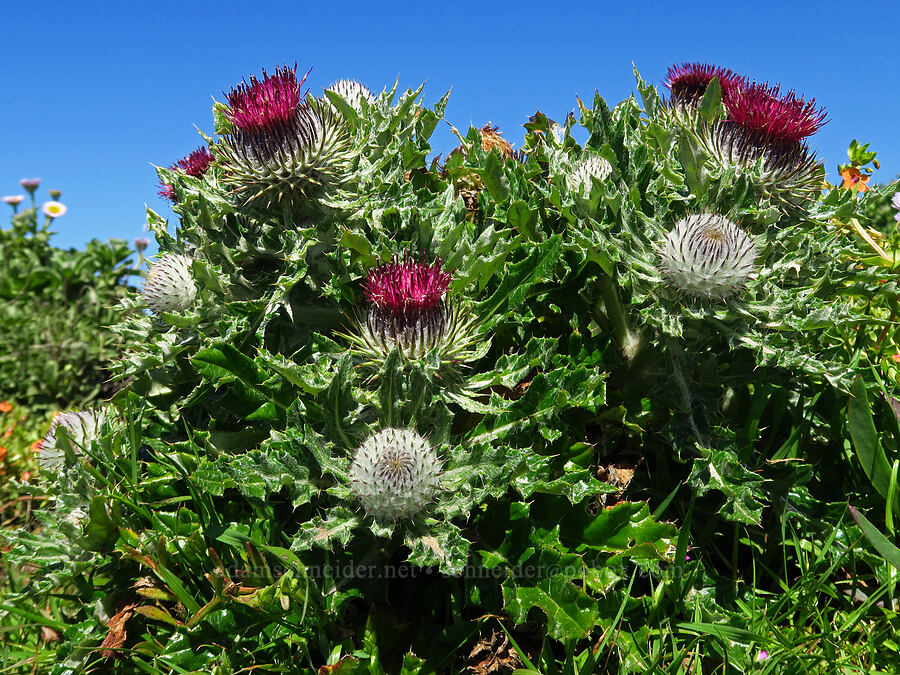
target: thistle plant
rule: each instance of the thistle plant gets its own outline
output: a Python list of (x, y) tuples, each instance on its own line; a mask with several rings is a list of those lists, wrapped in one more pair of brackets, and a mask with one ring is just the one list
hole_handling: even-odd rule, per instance
[(824, 124), (825, 111), (816, 107), (815, 100), (807, 101), (797, 97), (792, 90), (781, 97), (779, 88), (755, 84), (737, 90), (723, 100), (728, 117), (711, 125), (704, 138), (713, 160), (723, 167), (751, 167), (759, 163), (761, 183), (773, 194), (788, 199), (810, 199), (820, 191), (824, 178), (822, 165), (811, 152), (803, 140), (817, 131)]
[[(849, 464), (845, 427), (865, 418), (860, 404), (883, 390), (870, 379), (877, 340), (894, 319), (864, 312), (873, 298), (891, 308), (899, 289), (877, 265), (859, 265), (870, 253), (852, 228), (839, 226), (871, 198), (836, 189), (819, 195), (804, 172), (807, 134), (823, 122), (816, 106), (713, 67), (689, 63), (670, 72), (671, 101), (638, 77), (638, 93), (611, 109), (599, 94), (559, 125), (537, 112), (516, 154), (491, 126), (459, 133), (460, 149), (441, 163), (428, 139), (445, 115), (446, 96), (427, 106), (421, 90), (385, 90), (374, 103), (354, 84), (338, 83), (321, 100), (302, 93), (293, 68), (238, 85), (213, 111), (212, 161), (199, 178), (182, 167), (158, 171), (177, 196), (175, 228), (151, 211), (148, 224), (163, 251), (133, 307), (150, 307), (116, 326), (132, 343), (118, 371), (130, 384), (114, 398), (93, 451), (45, 488), (55, 499), (37, 544), (18, 532), (12, 556), (40, 546), (42, 566), (31, 582), (72, 607), (67, 667), (86, 669), (96, 645), (125, 654), (147, 673), (170, 663), (187, 672), (227, 672), (272, 666), (310, 670), (377, 666), (386, 672), (463, 670), (481, 643), (485, 617), (496, 617), (519, 645), (539, 644), (528, 658), (549, 672), (568, 672), (558, 661), (578, 653), (578, 672), (595, 672), (603, 659), (624, 672), (660, 669), (659, 659), (639, 652), (651, 623), (678, 634), (698, 618), (739, 623), (741, 608), (769, 601), (741, 583), (754, 569), (799, 570), (812, 546), (832, 572), (877, 563), (827, 494), (849, 494), (884, 513), (892, 479)], [(682, 670), (683, 654), (698, 647), (750, 669), (759, 650), (690, 629), (691, 646), (663, 668)], [(121, 607), (127, 636), (93, 607)], [(789, 530), (815, 541), (792, 545)], [(629, 639), (603, 642), (618, 630)]]
[(331, 85), (326, 91), (334, 92), (344, 99), (350, 107), (357, 111), (361, 111), (363, 100), (369, 105), (373, 105), (375, 101), (375, 97), (369, 89), (364, 85), (354, 80), (343, 79)]
[[(170, 170), (183, 172), (185, 175), (197, 178), (201, 177), (206, 173), (213, 161), (213, 156), (205, 146), (193, 151), (187, 156), (179, 160), (174, 164), (170, 166)], [(161, 184), (158, 194), (162, 197), (174, 203), (177, 201), (177, 195), (173, 186), (168, 184)]]
[(612, 167), (608, 161), (601, 157), (592, 156), (582, 161), (571, 175), (569, 181), (574, 190), (578, 192), (590, 192), (594, 179), (602, 181), (609, 177), (612, 172)]

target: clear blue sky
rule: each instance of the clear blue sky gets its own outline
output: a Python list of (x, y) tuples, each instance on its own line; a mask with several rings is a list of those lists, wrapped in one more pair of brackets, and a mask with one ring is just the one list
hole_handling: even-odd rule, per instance
[[(24, 0), (4, 3), (0, 48), (2, 148), (0, 152), (0, 194), (18, 194), (20, 177), (42, 177), (41, 197), (49, 187), (61, 189), (69, 212), (57, 222), (58, 246), (80, 246), (91, 237), (132, 239), (142, 233), (145, 204), (170, 216), (165, 202), (156, 195), (157, 180), (151, 164), (169, 165), (202, 143), (195, 127), (211, 132), (211, 96), (219, 97), (241, 79), (295, 60), (302, 72), (313, 67), (307, 83), (314, 94), (338, 78), (356, 78), (378, 92), (399, 77), (403, 89), (425, 82), (428, 104), (453, 87), (447, 118), (462, 131), (470, 124), (496, 123), (515, 146), (522, 142), (522, 124), (537, 108), (558, 120), (575, 106), (575, 94), (590, 98), (596, 88), (612, 105), (633, 92), (632, 60), (648, 81), (659, 82), (671, 63), (698, 59), (731, 68), (753, 79), (781, 83), (827, 106), (830, 122), (811, 140), (834, 180), (850, 139), (871, 143), (883, 165), (875, 180), (890, 181), (900, 170), (900, 89), (898, 85), (900, 4), (892, 2), (841, 3), (771, 2), (466, 2), (187, 2), (45, 2)], [(432, 138), (436, 150), (446, 152), (456, 144), (444, 126)]]

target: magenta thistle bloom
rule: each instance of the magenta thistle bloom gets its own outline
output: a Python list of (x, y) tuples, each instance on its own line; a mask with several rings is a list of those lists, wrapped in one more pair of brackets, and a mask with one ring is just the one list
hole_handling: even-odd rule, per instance
[(444, 362), (467, 360), (472, 355), (467, 351), (474, 341), (474, 324), (457, 305), (447, 302), (446, 297), (452, 274), (442, 270), (441, 260), (430, 263), (407, 255), (401, 260), (395, 257), (392, 261), (369, 270), (362, 288), (369, 304), (365, 320), (360, 322), (359, 336), (348, 336), (372, 362), (387, 356), (394, 349), (399, 349), (404, 357), (418, 360), (437, 347)]
[[(199, 177), (206, 173), (214, 158), (205, 145), (192, 152), (187, 156), (177, 161), (169, 167), (172, 170), (179, 170), (192, 177)], [(177, 199), (173, 186), (161, 183), (161, 188), (158, 193), (161, 197), (165, 198), (174, 203)]]
[(824, 181), (824, 167), (809, 150), (803, 139), (817, 131), (825, 122), (825, 110), (816, 108), (814, 99), (806, 102), (791, 91), (781, 97), (779, 88), (760, 84), (754, 84), (734, 92), (725, 103), (728, 118), (702, 128), (701, 133), (711, 159), (723, 169), (734, 168), (746, 169), (758, 164), (760, 189), (788, 204), (813, 198), (820, 191)]
[(780, 88), (759, 84), (753, 84), (734, 93), (725, 103), (729, 118), (744, 130), (769, 142), (797, 142), (817, 132), (825, 122), (826, 110), (816, 108), (815, 99), (806, 102), (791, 91), (779, 99)]
[(343, 182), (350, 141), (349, 133), (336, 112), (326, 103), (314, 98), (301, 95), (295, 68), (278, 68), (273, 76), (264, 72), (262, 81), (253, 78), (237, 87), (227, 95), (232, 128), (215, 152), (224, 172), (224, 180), (245, 205), (253, 205), (265, 208), (284, 202), (293, 207), (301, 207), (312, 192), (328, 184)]
[(228, 103), (231, 109), (231, 120), (236, 127), (249, 132), (267, 131), (279, 126), (288, 125), (293, 118), (300, 103), (300, 88), (305, 80), (306, 76), (298, 83), (296, 77), (296, 65), (292, 68), (276, 68), (275, 74), (270, 76), (263, 69), (263, 80), (259, 81), (256, 77), (251, 76), (249, 84), (244, 82), (233, 89), (227, 96)]
[(723, 101), (730, 99), (731, 95), (746, 86), (746, 79), (729, 69), (704, 63), (696, 62), (670, 66), (663, 83), (671, 90), (671, 97), (674, 102), (681, 104), (697, 104), (701, 100), (713, 78), (718, 78), (722, 91)]
[(433, 265), (407, 257), (400, 263), (395, 257), (391, 262), (369, 270), (364, 287), (364, 292), (368, 300), (382, 310), (396, 313), (419, 312), (432, 309), (440, 304), (449, 286), (451, 275), (441, 270), (441, 260), (437, 259)]

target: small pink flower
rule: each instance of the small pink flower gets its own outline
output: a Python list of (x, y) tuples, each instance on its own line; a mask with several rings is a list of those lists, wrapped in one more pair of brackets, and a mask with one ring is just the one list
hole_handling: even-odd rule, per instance
[(55, 201), (48, 201), (43, 204), (41, 208), (42, 212), (51, 219), (65, 215), (67, 211), (67, 207), (62, 203)]
[(20, 179), (20, 185), (30, 193), (32, 193), (36, 190), (40, 183), (41, 178), (33, 178), (29, 179)]
[(143, 237), (139, 237), (134, 239), (134, 244), (137, 250), (140, 252), (144, 251), (151, 242), (149, 238)]
[(758, 654), (756, 660), (758, 662), (762, 662), (768, 659), (769, 658), (769, 654), (766, 650), (761, 650)]
[(13, 206), (16, 206), (21, 203), (24, 199), (24, 195), (13, 195), (11, 196), (3, 196), (2, 199), (4, 202)]

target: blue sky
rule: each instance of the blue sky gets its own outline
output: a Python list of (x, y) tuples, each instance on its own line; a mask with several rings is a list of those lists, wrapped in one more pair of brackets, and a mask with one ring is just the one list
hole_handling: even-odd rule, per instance
[[(425, 82), (428, 104), (453, 87), (446, 118), (463, 131), (471, 124), (496, 123), (515, 146), (522, 142), (522, 123), (537, 109), (560, 121), (575, 105), (575, 95), (591, 97), (595, 88), (612, 105), (633, 92), (632, 61), (648, 81), (659, 82), (672, 62), (699, 60), (725, 66), (756, 80), (782, 83), (827, 107), (830, 121), (811, 141), (834, 179), (852, 138), (871, 143), (883, 165), (875, 179), (886, 183), (900, 172), (900, 136), (897, 132), (900, 5), (896, 3), (678, 2), (363, 2), (176, 2), (160, 0), (153, 2), (9, 2), (4, 9), (0, 57), (3, 88), (0, 194), (18, 194), (20, 177), (42, 177), (39, 197), (47, 199), (46, 188), (59, 188), (69, 212), (56, 223), (58, 246), (80, 246), (90, 238), (133, 238), (142, 234), (145, 204), (171, 217), (165, 202), (156, 195), (157, 181), (152, 164), (169, 165), (202, 143), (195, 127), (211, 132), (211, 103), (243, 78), (288, 62), (312, 71), (307, 83), (314, 94), (337, 79), (355, 78), (377, 91), (399, 79), (404, 89)], [(446, 125), (433, 136), (434, 149), (446, 152), (455, 145)]]

